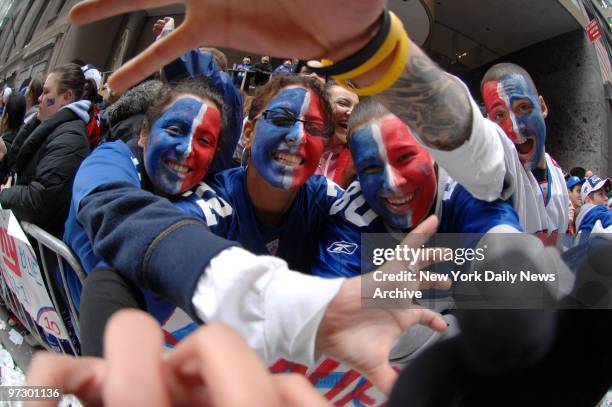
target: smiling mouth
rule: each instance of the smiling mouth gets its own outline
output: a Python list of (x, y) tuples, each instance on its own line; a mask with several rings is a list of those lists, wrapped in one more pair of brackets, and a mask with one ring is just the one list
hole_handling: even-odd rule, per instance
[(407, 210), (414, 199), (416, 195), (416, 191), (409, 195), (388, 197), (381, 197), (382, 201), (392, 210), (395, 212), (403, 212)]
[(275, 152), (273, 155), (274, 160), (281, 164), (285, 166), (292, 167), (301, 165), (304, 163), (304, 159), (300, 156), (286, 153)]
[(176, 172), (180, 174), (186, 174), (193, 171), (192, 170), (191, 168), (173, 161), (167, 160), (163, 160), (164, 164), (171, 169)]

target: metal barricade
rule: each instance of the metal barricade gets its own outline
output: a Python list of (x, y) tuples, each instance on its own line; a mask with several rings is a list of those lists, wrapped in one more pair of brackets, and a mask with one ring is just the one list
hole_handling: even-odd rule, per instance
[[(63, 300), (66, 297), (68, 304), (68, 310), (72, 319), (78, 326), (79, 322), (79, 315), (74, 304), (73, 299), (68, 286), (65, 263), (69, 265), (75, 273), (79, 281), (83, 286), (86, 275), (80, 263), (71, 250), (65, 243), (36, 225), (24, 221), (20, 221), (22, 228), (27, 235), (29, 239), (34, 240), (37, 244), (38, 253), (42, 263), (42, 270), (49, 293), (54, 306), (58, 310), (67, 308)], [(59, 270), (62, 286), (57, 288), (63, 289), (64, 298), (58, 298), (55, 292), (49, 287), (53, 287), (52, 274), (56, 266)], [(57, 265), (52, 265), (47, 264), (44, 248), (48, 249), (54, 254), (57, 261)], [(77, 328), (73, 331), (80, 343), (80, 336)], [(73, 346), (73, 350), (77, 353)]]
[[(19, 321), (37, 343), (48, 350), (80, 355), (79, 315), (71, 295), (67, 272), (71, 268), (72, 283), (77, 284), (76, 279), (83, 286), (86, 275), (79, 261), (65, 243), (36, 225), (23, 221), (19, 223), (10, 211), (1, 211), (0, 240), (0, 248), (3, 274), (0, 278), (0, 296), (5, 305)], [(17, 221), (21, 228), (11, 225), (12, 219)]]

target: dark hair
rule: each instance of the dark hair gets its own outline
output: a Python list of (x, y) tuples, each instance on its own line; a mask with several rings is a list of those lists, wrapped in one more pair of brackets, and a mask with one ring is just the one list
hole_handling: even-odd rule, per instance
[(385, 106), (370, 97), (365, 97), (354, 108), (349, 118), (348, 125), (349, 131), (347, 137), (347, 143), (350, 143), (350, 141), (353, 131), (361, 127), (372, 120), (378, 119), (391, 113)]
[(586, 172), (586, 171), (584, 168), (580, 167), (575, 167), (570, 170), (570, 176), (577, 176), (577, 177), (582, 179), (585, 178)]
[(86, 65), (84, 61), (80, 59), (77, 58), (70, 61), (73, 64), (79, 65), (80, 67)]
[(293, 73), (298, 74), (299, 74), (301, 70), (305, 65), (306, 67), (306, 61), (304, 60), (298, 60), (298, 62), (294, 65), (293, 72)]
[(81, 66), (72, 63), (68, 64), (62, 65), (51, 70), (49, 74), (55, 73), (59, 74), (59, 91), (63, 93), (69, 90), (72, 91), (73, 96), (73, 100), (80, 100), (83, 95), (85, 83), (85, 77), (80, 67)]
[(336, 86), (341, 86), (337, 81), (332, 78), (328, 78), (325, 83), (325, 88), (329, 93), (329, 89)]
[(270, 81), (265, 85), (258, 87), (254, 93), (248, 116), (248, 120), (252, 121), (263, 112), (273, 97), (282, 89), (288, 86), (294, 85), (301, 86), (314, 92), (320, 98), (323, 109), (326, 130), (330, 135), (334, 127), (332, 109), (329, 101), (329, 97), (324, 85), (314, 78), (292, 75), (272, 77)]
[(485, 83), (491, 81), (500, 81), (503, 77), (514, 74), (518, 74), (524, 78), (529, 86), (533, 88), (537, 94), (537, 89), (530, 74), (524, 69), (518, 65), (511, 63), (501, 63), (494, 65), (488, 69), (483, 78), (481, 82), (481, 90)]
[(17, 132), (22, 124), (26, 111), (26, 104), (25, 97), (19, 94), (14, 93), (9, 96), (6, 104), (4, 108), (3, 117), (4, 115), (8, 116), (8, 128), (13, 131)]
[(163, 113), (168, 104), (175, 98), (183, 94), (190, 94), (201, 98), (213, 102), (219, 110), (221, 114), (221, 133), (217, 145), (221, 145), (227, 122), (227, 108), (221, 97), (210, 89), (203, 80), (197, 79), (189, 79), (170, 84), (164, 83), (159, 90), (156, 98), (154, 98), (146, 112), (142, 125), (142, 129), (148, 134), (153, 123), (155, 123)]
[(358, 101), (362, 101), (362, 97), (361, 97), (356, 94), (351, 90), (339, 84), (338, 82), (331, 78), (328, 78), (325, 83), (325, 89), (327, 93), (331, 95), (331, 89), (335, 87), (339, 87), (351, 93), (355, 94), (356, 98), (357, 97)]
[(89, 78), (85, 80), (85, 81), (82, 99), (91, 101), (92, 103), (97, 102), (99, 98), (98, 99), (97, 87), (96, 83), (93, 79)]
[(28, 86), (28, 93), (32, 99), (33, 103), (33, 105), (37, 105), (39, 103), (38, 101), (43, 91), (43, 86), (42, 81), (38, 78), (33, 78), (30, 82)]

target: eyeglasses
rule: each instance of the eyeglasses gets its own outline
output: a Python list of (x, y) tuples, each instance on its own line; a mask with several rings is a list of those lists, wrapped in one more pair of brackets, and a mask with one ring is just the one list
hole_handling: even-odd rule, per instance
[(331, 133), (328, 127), (321, 122), (308, 121), (297, 118), (292, 112), (287, 109), (277, 109), (273, 110), (265, 110), (261, 115), (265, 120), (279, 127), (292, 128), (296, 122), (302, 122), (306, 131), (316, 137), (328, 138)]

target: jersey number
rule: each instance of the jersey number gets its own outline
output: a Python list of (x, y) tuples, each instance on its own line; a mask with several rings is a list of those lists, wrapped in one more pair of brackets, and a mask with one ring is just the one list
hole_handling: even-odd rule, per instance
[[(367, 226), (378, 216), (372, 209), (368, 209), (363, 215), (357, 214), (358, 209), (362, 207), (366, 202), (364, 195), (360, 194), (361, 190), (360, 184), (357, 182), (353, 182), (347, 189), (344, 195), (331, 206), (330, 215), (334, 215), (345, 209), (344, 213), (346, 220), (359, 227), (363, 227)], [(355, 199), (351, 201), (351, 197), (358, 195)]]

